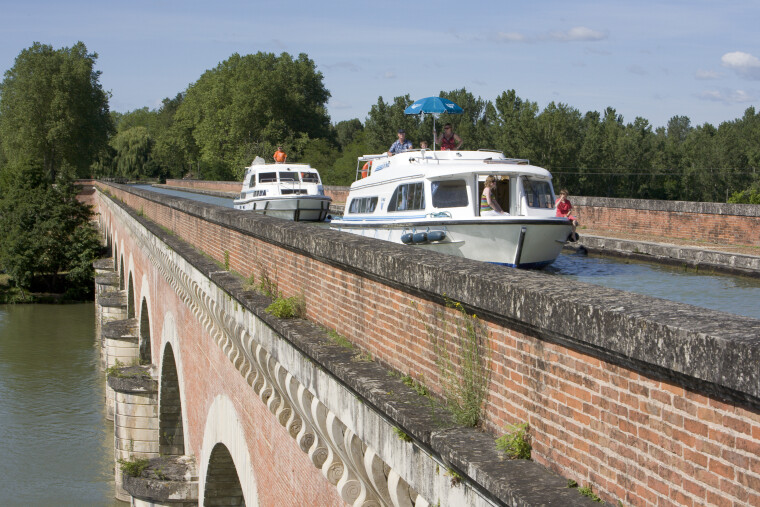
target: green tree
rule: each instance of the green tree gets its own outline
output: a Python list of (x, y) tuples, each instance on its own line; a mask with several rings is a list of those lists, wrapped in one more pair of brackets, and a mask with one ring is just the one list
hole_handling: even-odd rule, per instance
[(151, 151), (154, 145), (154, 141), (146, 127), (140, 126), (137, 126), (121, 131), (111, 140), (110, 144), (114, 149), (116, 153), (114, 158), (117, 175), (132, 179), (149, 177), (154, 176), (154, 165), (151, 158)]
[(42, 168), (49, 181), (53, 182), (61, 172), (68, 177), (87, 176), (94, 158), (105, 147), (112, 124), (108, 108), (108, 96), (99, 83), (100, 72), (94, 70), (97, 54), (88, 52), (84, 44), (79, 42), (72, 47), (55, 50), (50, 46), (36, 43), (20, 53), (11, 69), (6, 72), (0, 88), (0, 136), (3, 140), (2, 148), (5, 159), (4, 172), (21, 170), (30, 167)]
[(90, 209), (76, 199), (76, 188), (64, 183), (54, 186), (40, 182), (35, 182), (33, 177), (18, 179), (22, 183), (7, 190), (0, 199), (0, 264), (18, 286), (28, 290), (37, 275), (47, 275), (53, 278), (48, 290), (56, 290), (59, 276), (64, 275), (71, 291), (87, 291), (93, 276), (92, 263), (100, 251), (98, 235), (90, 223)]
[(255, 155), (270, 158), (276, 145), (282, 145), (289, 154), (293, 152), (296, 142), (304, 134), (310, 139), (330, 137), (329, 118), (326, 111), (326, 103), (330, 96), (313, 61), (303, 54), (294, 59), (285, 52), (279, 56), (261, 52), (254, 55), (234, 54), (215, 68), (204, 73), (187, 91), (174, 116), (172, 143), (185, 152), (189, 163), (212, 176), (230, 175), (238, 179)]

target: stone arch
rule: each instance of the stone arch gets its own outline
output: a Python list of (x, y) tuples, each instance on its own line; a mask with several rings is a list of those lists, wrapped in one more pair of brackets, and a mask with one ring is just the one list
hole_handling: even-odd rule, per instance
[(204, 490), (203, 505), (208, 507), (237, 506), (246, 506), (241, 484), (231, 455), (227, 447), (221, 443), (217, 443), (212, 450), (208, 462)]
[(127, 319), (135, 318), (135, 306), (134, 287), (132, 273), (130, 270), (128, 278), (127, 301)]
[[(220, 505), (218, 495), (210, 489), (225, 491), (226, 486), (222, 486), (221, 479), (225, 471), (229, 483), (235, 485), (229, 489), (228, 498), (239, 499), (239, 503), (233, 505), (258, 505), (257, 481), (254, 472), (254, 468), (248, 450), (248, 442), (236, 410), (231, 400), (226, 395), (217, 395), (210, 408), (205, 422), (203, 444), (201, 451), (199, 477), (199, 498), (204, 498), (204, 505)], [(237, 489), (238, 485), (243, 498), (238, 498)]]
[(150, 329), (150, 322), (147, 299), (143, 296), (140, 310), (139, 331), (139, 345), (138, 356), (140, 364), (152, 364), (151, 336)]
[(161, 455), (185, 455), (185, 427), (183, 419), (183, 406), (178, 373), (172, 344), (165, 343), (160, 376), (159, 401), (159, 451)]

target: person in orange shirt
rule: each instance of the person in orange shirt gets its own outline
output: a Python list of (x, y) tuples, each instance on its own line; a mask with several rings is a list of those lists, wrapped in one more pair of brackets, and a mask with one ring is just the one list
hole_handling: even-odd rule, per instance
[(276, 151), (273, 156), (274, 159), (276, 163), (285, 163), (287, 158), (286, 152), (282, 151), (282, 146), (278, 146)]

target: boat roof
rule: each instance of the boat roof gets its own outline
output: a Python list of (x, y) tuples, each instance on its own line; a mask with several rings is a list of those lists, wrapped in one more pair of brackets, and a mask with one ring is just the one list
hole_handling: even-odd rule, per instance
[(372, 161), (372, 171), (368, 177), (354, 183), (377, 183), (386, 179), (402, 177), (406, 174), (411, 176), (437, 177), (476, 173), (511, 174), (524, 174), (543, 179), (552, 179), (549, 170), (530, 164), (529, 160), (525, 159), (508, 158), (500, 151), (483, 150), (475, 151), (437, 151), (418, 149), (406, 151), (392, 156), (386, 154), (374, 155), (365, 155), (359, 158), (360, 168), (363, 162)]
[(317, 169), (313, 168), (308, 163), (304, 164), (290, 163), (274, 163), (270, 164), (253, 164), (245, 169), (247, 174), (263, 172), (286, 171), (300, 171), (309, 170), (317, 172)]

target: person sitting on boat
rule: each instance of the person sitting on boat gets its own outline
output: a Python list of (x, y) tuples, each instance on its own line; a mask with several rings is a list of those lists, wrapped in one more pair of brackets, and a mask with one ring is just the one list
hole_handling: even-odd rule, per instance
[(497, 181), (495, 175), (489, 175), (485, 181), (483, 194), (481, 195), (480, 208), (480, 216), (503, 215), (507, 214), (502, 209), (495, 197), (495, 193), (497, 185)]
[(576, 228), (579, 223), (575, 216), (570, 215), (570, 211), (572, 210), (572, 205), (568, 198), (569, 192), (565, 189), (560, 189), (560, 195), (556, 202), (556, 217), (564, 217), (570, 219), (572, 224), (572, 232), (569, 239), (574, 242), (578, 240), (578, 235), (576, 232)]
[(427, 141), (421, 141), (420, 144), (420, 149), (426, 150), (427, 148), (428, 150), (428, 145)]
[(463, 143), (462, 139), (458, 135), (453, 132), (453, 128), (450, 122), (444, 125), (444, 131), (441, 135), (436, 138), (436, 142), (440, 145), (442, 151), (448, 151), (459, 150)]
[(287, 154), (283, 151), (281, 146), (278, 146), (276, 151), (273, 156), (274, 159), (276, 163), (285, 163), (287, 158)]
[(405, 139), (405, 129), (399, 129), (397, 133), (398, 139), (391, 146), (388, 152), (388, 156), (403, 152), (403, 151), (412, 149), (412, 145), (411, 141)]

